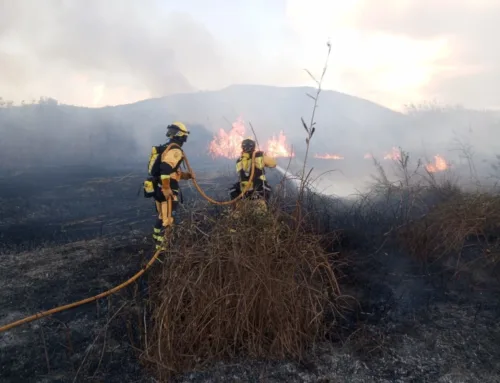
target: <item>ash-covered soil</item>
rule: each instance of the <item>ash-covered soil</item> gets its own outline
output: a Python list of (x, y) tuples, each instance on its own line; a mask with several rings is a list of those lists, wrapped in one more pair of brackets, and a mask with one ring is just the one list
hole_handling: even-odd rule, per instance
[[(139, 381), (143, 376), (127, 334), (127, 325), (120, 315), (122, 305), (137, 292), (137, 286), (108, 299), (85, 305), (14, 329), (0, 335), (0, 382), (65, 382), (90, 380), (108, 382)], [(2, 324), (51, 308), (95, 295), (124, 281), (140, 269), (144, 254), (151, 252), (151, 247), (128, 237), (122, 237), (112, 240), (89, 240), (17, 254), (3, 255), (0, 260), (2, 277), (0, 284), (0, 316)]]
[(361, 308), (352, 316), (345, 319), (343, 327), (331, 332), (329, 340), (318, 345), (302, 363), (289, 362), (243, 361), (219, 364), (206, 372), (191, 373), (179, 378), (179, 382), (334, 382), (440, 382), (444, 383), (471, 382), (500, 382), (500, 307), (498, 287), (488, 288), (473, 280), (456, 280), (451, 273), (443, 273), (433, 270), (423, 275), (420, 267), (396, 254), (382, 254), (376, 258), (353, 254), (353, 265), (348, 269), (344, 279), (344, 293), (352, 293), (358, 300)]
[[(341, 281), (345, 292), (357, 298), (360, 308), (345, 318), (341, 328), (336, 329), (301, 362), (243, 360), (222, 362), (203, 372), (191, 372), (175, 379), (182, 382), (500, 382), (500, 305), (498, 280), (485, 274), (461, 273), (458, 277), (438, 263), (431, 268), (423, 268), (403, 254), (382, 251), (369, 255), (360, 250), (349, 249), (345, 254), (350, 263), (342, 272)], [(0, 226), (2, 250), (0, 257), (0, 326), (31, 314), (94, 295), (118, 284), (132, 276), (153, 254), (148, 232), (154, 220), (152, 202), (136, 195), (144, 174), (112, 171), (54, 171), (39, 176), (31, 174), (2, 178), (0, 188)], [(138, 363), (138, 324), (144, 322), (142, 307), (145, 301), (145, 279), (114, 296), (0, 333), (0, 382), (153, 382), (153, 376)], [(195, 199), (195, 193), (184, 187), (184, 199), (191, 204)], [(229, 186), (229, 178), (218, 185)], [(207, 188), (215, 183), (205, 182)]]

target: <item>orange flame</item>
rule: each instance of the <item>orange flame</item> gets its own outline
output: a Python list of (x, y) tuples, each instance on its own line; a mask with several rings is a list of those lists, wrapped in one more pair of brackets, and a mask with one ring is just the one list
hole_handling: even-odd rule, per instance
[(244, 138), (245, 130), (244, 121), (239, 117), (234, 123), (233, 121), (231, 130), (227, 132), (222, 129), (219, 129), (219, 133), (213, 139), (210, 144), (209, 148), (209, 152), (215, 157), (238, 158), (241, 153), (241, 143)]
[(448, 165), (445, 159), (439, 155), (435, 155), (437, 156), (434, 156), (434, 163), (430, 163), (426, 165), (426, 170), (429, 172), (434, 173), (446, 170), (448, 167)]
[(340, 160), (344, 159), (344, 157), (339, 155), (333, 154), (326, 154), (322, 155), (316, 154), (315, 155), (314, 157), (320, 159), (325, 159)]
[(267, 141), (267, 147), (266, 154), (273, 157), (294, 157), (295, 155), (291, 150), (286, 144), (286, 137), (281, 130), (277, 139), (274, 134), (271, 139)]
[[(209, 147), (209, 151), (213, 157), (239, 158), (241, 151), (241, 143), (245, 137), (246, 128), (244, 122), (240, 117), (232, 125), (231, 130), (227, 132), (223, 129), (219, 129), (219, 133), (212, 140)], [(286, 143), (286, 137), (281, 130), (278, 137), (272, 136), (272, 138), (268, 140), (266, 147), (266, 154), (273, 157), (293, 157), (294, 155)]]
[(384, 160), (400, 160), (401, 158), (401, 154), (399, 149), (395, 147), (394, 146), (391, 150), (391, 152), (384, 155)]

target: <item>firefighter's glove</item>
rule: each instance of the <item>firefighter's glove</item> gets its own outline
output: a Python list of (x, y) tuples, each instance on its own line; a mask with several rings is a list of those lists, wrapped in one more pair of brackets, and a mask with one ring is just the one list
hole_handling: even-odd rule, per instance
[(161, 190), (166, 200), (167, 199), (172, 198), (174, 195), (172, 190), (170, 187), (170, 179), (163, 179), (162, 182), (162, 186)]
[(193, 174), (190, 172), (182, 172), (180, 175), (181, 180), (189, 180), (194, 178), (194, 174)]

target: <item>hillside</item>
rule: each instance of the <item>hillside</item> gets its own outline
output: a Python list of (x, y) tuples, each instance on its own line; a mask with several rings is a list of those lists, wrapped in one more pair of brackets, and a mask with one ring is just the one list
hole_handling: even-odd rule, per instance
[[(305, 135), (300, 119), (309, 120), (313, 102), (305, 93), (314, 93), (315, 89), (304, 87), (279, 87), (252, 85), (234, 85), (221, 90), (180, 94), (142, 101), (131, 104), (93, 109), (56, 104), (51, 98), (38, 104), (0, 108), (0, 150), (1, 170), (17, 171), (28, 168), (67, 165), (142, 168), (152, 145), (165, 141), (165, 125), (174, 120), (186, 121), (192, 132), (186, 150), (195, 169), (206, 163), (219, 170), (233, 161), (214, 161), (208, 152), (210, 142), (221, 129), (229, 131), (233, 122), (242, 117), (246, 127), (245, 135), (252, 134), (248, 122), (252, 123), (259, 140), (264, 143), (284, 130), (287, 145), (293, 146), (296, 155), (291, 162), (292, 174), (302, 168)], [(324, 172), (334, 170), (326, 176), (321, 188), (337, 194), (346, 195), (353, 192), (355, 188), (363, 188), (373, 169), (372, 161), (366, 159), (365, 155), (372, 152), (379, 160), (395, 147), (400, 146), (414, 155), (431, 161), (438, 154), (455, 164), (455, 169), (468, 171), (468, 166), (457, 140), (473, 146), (476, 157), (476, 166), (484, 173), (488, 173), (499, 151), (492, 137), (499, 125), (499, 115), (492, 112), (467, 110), (462, 108), (441, 108), (435, 105), (414, 108), (407, 114), (398, 113), (369, 101), (333, 91), (322, 91), (316, 113), (317, 129), (312, 143), (309, 164), (314, 167), (313, 176), (317, 177)], [(344, 160), (322, 160), (313, 157), (326, 154), (343, 156)], [(279, 162), (282, 167), (288, 167), (288, 159), (282, 157)]]
[[(180, 94), (138, 102), (133, 104), (93, 109), (47, 103), (0, 109), (0, 129), (2, 136), (0, 147), (3, 159), (32, 157), (42, 162), (55, 162), (59, 157), (85, 156), (78, 161), (95, 161), (99, 158), (109, 162), (111, 156), (119, 162), (125, 160), (121, 156), (125, 148), (127, 154), (125, 161), (142, 158), (150, 145), (164, 139), (164, 128), (173, 119), (187, 122), (193, 132), (190, 141), (190, 147), (194, 153), (206, 153), (209, 141), (219, 129), (229, 129), (231, 123), (239, 117), (252, 122), (260, 139), (265, 140), (282, 130), (287, 134), (288, 143), (302, 147), (303, 129), (300, 122), (302, 116), (307, 120), (311, 110), (310, 99), (304, 94), (315, 90), (307, 88), (284, 88), (265, 86), (239, 85), (229, 87), (219, 91)], [(383, 137), (378, 140), (382, 149), (390, 144), (390, 129), (403, 120), (403, 116), (368, 101), (331, 91), (323, 91), (317, 113), (318, 129), (314, 150), (322, 152), (337, 151), (360, 146), (361, 139), (365, 142), (367, 135), (374, 139), (384, 131)], [(38, 147), (47, 149), (43, 156), (39, 156)]]
[[(309, 119), (313, 102), (305, 93), (314, 94), (315, 89), (308, 87), (278, 87), (254, 85), (234, 85), (221, 90), (173, 95), (161, 98), (142, 101), (134, 104), (115, 107), (110, 109), (137, 128), (144, 126), (144, 121), (179, 119), (192, 123), (202, 124), (214, 134), (220, 129), (230, 129), (230, 123), (240, 117), (251, 122), (260, 138), (266, 140), (283, 129), (291, 144), (297, 146), (303, 143), (303, 130), (299, 118)], [(342, 150), (351, 147), (359, 147), (361, 139), (366, 143), (366, 137), (378, 138), (382, 148), (390, 144), (391, 131), (404, 121), (403, 115), (366, 100), (333, 91), (323, 91), (316, 115), (318, 129), (315, 150), (320, 151)], [(381, 138), (381, 133), (388, 135), (389, 139)]]

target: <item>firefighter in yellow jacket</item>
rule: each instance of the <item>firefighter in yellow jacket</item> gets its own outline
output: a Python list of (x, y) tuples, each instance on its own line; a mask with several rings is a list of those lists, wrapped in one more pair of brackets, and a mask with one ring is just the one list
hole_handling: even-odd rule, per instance
[[(179, 203), (179, 180), (188, 180), (192, 178), (192, 174), (188, 172), (182, 172), (180, 168), (184, 158), (184, 153), (181, 146), (188, 140), (189, 132), (184, 124), (180, 122), (175, 122), (168, 126), (166, 135), (169, 140), (163, 145), (153, 147), (149, 163), (149, 172), (153, 185), (153, 195), (155, 200), (158, 216), (154, 228), (153, 237), (155, 240), (157, 249), (161, 248), (164, 241), (164, 229), (168, 226), (172, 226), (175, 222), (176, 211)], [(168, 199), (171, 199), (171, 212), (169, 209)]]
[[(275, 168), (277, 164), (275, 159), (266, 155), (261, 151), (256, 151), (256, 142), (251, 138), (246, 138), (241, 143), (242, 152), (236, 163), (236, 171), (239, 177), (239, 182), (233, 185), (230, 194), (232, 199), (236, 198), (248, 185), (248, 188), (243, 199), (257, 199), (265, 202), (266, 207), (270, 196), (271, 188), (267, 182), (265, 174), (265, 168)], [(253, 179), (250, 181), (250, 177), (252, 166), (252, 158), (255, 151), (255, 166)]]

